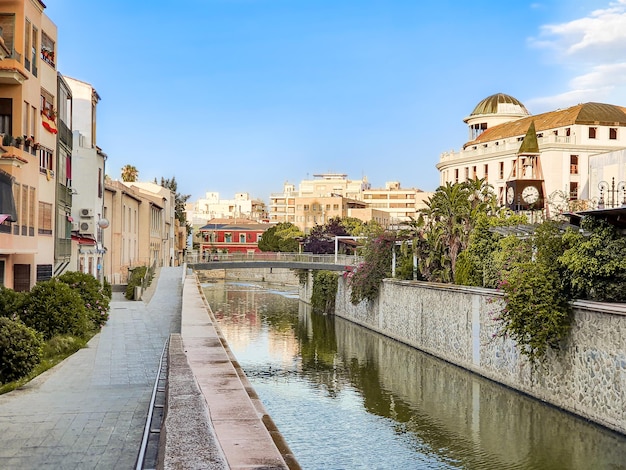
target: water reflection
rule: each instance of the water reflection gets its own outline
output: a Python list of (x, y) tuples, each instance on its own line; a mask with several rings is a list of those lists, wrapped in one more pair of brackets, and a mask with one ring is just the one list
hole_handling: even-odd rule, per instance
[(304, 469), (405, 469), (416, 468), (519, 469), (626, 469), (626, 438), (588, 423), (389, 339), (338, 318), (313, 314), (290, 293), (259, 285), (207, 284), (205, 294), (235, 355)]

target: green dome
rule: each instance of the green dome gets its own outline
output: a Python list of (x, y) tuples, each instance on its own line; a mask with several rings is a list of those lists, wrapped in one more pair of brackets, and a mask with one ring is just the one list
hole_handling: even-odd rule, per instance
[(530, 115), (530, 114), (522, 103), (515, 98), (509, 95), (501, 93), (496, 93), (484, 99), (475, 107), (470, 116), (489, 114), (509, 114)]

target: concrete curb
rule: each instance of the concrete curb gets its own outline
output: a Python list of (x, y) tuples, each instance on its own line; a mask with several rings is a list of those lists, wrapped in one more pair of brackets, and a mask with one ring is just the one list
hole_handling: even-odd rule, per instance
[(161, 432), (161, 461), (163, 469), (201, 468), (206, 469), (229, 469), (225, 457), (217, 441), (210, 419), (207, 404), (196, 382), (184, 351), (182, 338), (180, 334), (172, 334), (170, 338), (168, 362), (168, 374), (166, 407), (167, 411)]
[(163, 468), (168, 469), (194, 468), (213, 469), (282, 469), (299, 470), (300, 467), (239, 366), (222, 335), (203, 294), (196, 276), (192, 273), (184, 279), (181, 319), (181, 335), (171, 335), (170, 342), (166, 413), (162, 432)]

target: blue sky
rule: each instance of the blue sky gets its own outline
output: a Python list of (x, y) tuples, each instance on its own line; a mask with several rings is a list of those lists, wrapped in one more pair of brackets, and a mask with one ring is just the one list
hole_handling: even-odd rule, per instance
[(440, 182), (435, 166), (442, 151), (458, 150), (468, 138), (463, 120), (480, 100), (494, 93), (503, 92), (520, 99), (533, 114), (594, 100), (626, 106), (626, 0), (548, 0), (535, 2), (490, 0), (421, 2), (417, 0), (198, 0), (108, 1), (45, 0), (47, 14), (58, 27), (57, 69), (63, 74), (92, 84), (102, 98), (98, 110), (98, 144), (108, 156), (106, 173), (117, 180), (125, 163), (138, 167), (140, 181), (176, 177), (179, 191), (194, 200), (213, 190), (226, 199), (241, 191), (268, 202), (270, 193), (281, 192), (285, 181), (295, 183), (322, 172), (340, 172), (354, 179), (366, 176), (375, 188), (392, 181), (432, 192)]

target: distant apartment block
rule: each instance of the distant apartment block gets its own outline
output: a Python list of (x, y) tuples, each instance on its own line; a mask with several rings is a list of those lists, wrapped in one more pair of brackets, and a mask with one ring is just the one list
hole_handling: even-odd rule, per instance
[(271, 223), (290, 222), (306, 232), (316, 225), (325, 223), (329, 219), (335, 217), (354, 217), (366, 221), (376, 221), (384, 227), (399, 225), (419, 216), (419, 210), (425, 207), (425, 202), (431, 194), (415, 188), (401, 188), (400, 182), (390, 182), (382, 189), (372, 188), (366, 177), (359, 180), (349, 180), (346, 174), (329, 173), (325, 174), (316, 174), (312, 180), (302, 180), (297, 191), (294, 184), (286, 182), (282, 193), (273, 193), (270, 197), (270, 206), (269, 219)]
[(206, 192), (205, 197), (193, 202), (187, 203), (186, 208), (187, 220), (194, 226), (200, 226), (205, 224), (212, 219), (245, 219), (261, 221), (267, 218), (267, 211), (265, 203), (260, 200), (251, 198), (247, 192), (236, 193), (234, 199), (221, 199), (218, 192)]

